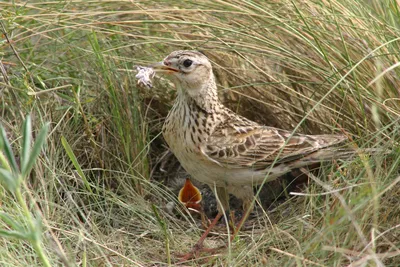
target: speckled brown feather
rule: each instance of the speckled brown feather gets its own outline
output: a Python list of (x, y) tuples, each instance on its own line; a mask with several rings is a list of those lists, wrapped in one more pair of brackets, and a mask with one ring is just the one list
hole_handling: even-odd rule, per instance
[[(290, 132), (271, 127), (257, 125), (256, 123), (244, 120), (239, 116), (226, 120), (225, 123), (218, 125), (212, 134), (208, 137), (206, 142), (202, 145), (204, 153), (214, 161), (227, 167), (234, 168), (253, 167), (257, 169), (263, 168), (267, 168), (273, 163), (280, 163), (298, 159), (306, 155), (323, 148), (328, 147), (346, 140), (345, 136), (337, 135), (305, 135), (297, 134), (293, 135)], [(230, 113), (232, 111), (225, 111)]]
[[(225, 107), (218, 99), (216, 85), (210, 61), (204, 55), (195, 51), (175, 51), (164, 59), (164, 65), (169, 69), (173, 69), (172, 77), (178, 91), (178, 95), (174, 105), (167, 117), (163, 127), (163, 135), (170, 148), (185, 169), (193, 178), (209, 185), (218, 196), (224, 209), (228, 208), (228, 192), (243, 200), (244, 206), (248, 206), (253, 198), (253, 191), (252, 186), (262, 183), (265, 179), (271, 180), (295, 168), (299, 168), (308, 164), (325, 160), (331, 160), (335, 154), (331, 147), (341, 143), (347, 138), (342, 135), (311, 135), (293, 134), (288, 131), (260, 125), (237, 114)], [(185, 67), (186, 59), (192, 62), (189, 67)]]

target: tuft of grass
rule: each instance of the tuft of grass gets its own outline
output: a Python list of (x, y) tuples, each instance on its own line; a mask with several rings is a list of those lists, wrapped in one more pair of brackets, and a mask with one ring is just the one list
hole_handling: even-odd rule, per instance
[[(152, 90), (136, 87), (134, 65), (146, 65), (160, 60), (172, 51), (179, 49), (199, 49), (212, 60), (221, 98), (231, 109), (262, 124), (313, 134), (341, 132), (348, 135), (355, 147), (391, 150), (390, 154), (362, 156), (346, 163), (336, 162), (323, 167), (318, 175), (310, 175), (310, 184), (300, 192), (288, 192), (284, 202), (277, 201), (268, 209), (259, 209), (259, 214), (231, 245), (228, 251), (223, 251), (216, 257), (203, 257), (184, 264), (214, 266), (400, 266), (399, 220), (400, 174), (399, 127), (400, 109), (399, 92), (400, 26), (398, 4), (391, 0), (358, 1), (354, 0), (212, 1), (77, 1), (0, 2), (1, 17), (0, 62), (0, 119), (9, 141), (0, 154), (3, 178), (0, 188), (1, 221), (0, 266), (29, 266), (46, 265), (45, 259), (53, 265), (86, 266), (143, 266), (176, 264), (176, 255), (188, 251), (200, 236), (199, 220), (180, 208), (175, 195), (179, 165), (168, 153), (160, 134), (162, 122), (173, 102), (175, 91), (170, 82), (163, 77), (157, 77)], [(29, 144), (26, 133), (29, 125), (23, 123), (30, 112), (35, 140), (40, 140), (40, 126), (49, 121), (51, 126), (44, 153), (38, 153), (33, 165), (26, 153), (13, 157), (11, 151), (25, 151)], [(207, 240), (209, 246), (216, 246), (229, 240), (222, 230)], [(25, 233), (37, 232), (37, 246)], [(29, 166), (33, 169), (22, 174), (20, 166)], [(21, 198), (16, 197), (15, 191), (21, 190)], [(23, 180), (14, 179), (17, 173)]]
[(14, 208), (20, 212), (19, 216), (20, 222), (10, 214), (3, 212), (0, 213), (0, 218), (3, 223), (7, 225), (7, 229), (0, 229), (0, 235), (4, 238), (8, 238), (26, 241), (30, 243), (38, 257), (44, 266), (49, 267), (51, 266), (49, 259), (44, 250), (42, 240), (41, 218), (39, 214), (33, 215), (28, 207), (36, 202), (28, 203), (23, 195), (27, 192), (24, 187), (25, 181), (30, 173), (44, 145), (49, 126), (47, 123), (40, 131), (31, 149), (31, 119), (28, 114), (23, 124), (22, 131), (22, 140), (20, 158), (20, 168), (18, 165), (4, 128), (0, 126), (0, 150), (5, 152), (0, 154), (0, 182), (9, 193), (13, 196), (14, 200), (10, 202)]

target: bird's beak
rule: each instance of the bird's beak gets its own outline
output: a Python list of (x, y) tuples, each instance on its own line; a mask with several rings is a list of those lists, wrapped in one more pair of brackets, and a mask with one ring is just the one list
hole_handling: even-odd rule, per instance
[(179, 70), (166, 65), (162, 62), (157, 62), (150, 66), (152, 68), (157, 72), (171, 74), (178, 72), (179, 72)]
[(201, 193), (199, 189), (191, 183), (190, 179), (186, 179), (186, 181), (183, 187), (180, 191), (179, 193), (178, 200), (183, 204), (189, 209), (194, 209), (192, 210), (200, 211), (201, 207), (200, 203), (202, 199)]

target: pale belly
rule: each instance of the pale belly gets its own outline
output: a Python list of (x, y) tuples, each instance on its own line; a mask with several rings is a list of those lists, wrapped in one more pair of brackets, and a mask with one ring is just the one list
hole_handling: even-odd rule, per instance
[[(251, 185), (255, 186), (263, 183), (269, 170), (253, 170), (251, 167), (247, 168), (229, 168), (218, 164), (209, 160), (200, 150), (200, 148), (194, 147), (190, 142), (186, 142), (181, 139), (180, 142), (177, 140), (170, 140), (173, 138), (166, 138), (170, 148), (181, 164), (184, 169), (195, 179), (210, 186), (227, 187), (231, 186), (235, 187), (240, 186), (247, 186)], [(276, 178), (281, 174), (286, 172), (286, 170), (279, 170), (274, 168), (268, 176), (266, 181), (270, 181)]]

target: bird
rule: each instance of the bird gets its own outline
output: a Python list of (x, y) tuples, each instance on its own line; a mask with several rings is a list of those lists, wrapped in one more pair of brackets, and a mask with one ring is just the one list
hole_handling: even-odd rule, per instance
[[(218, 98), (217, 85), (211, 62), (204, 53), (194, 50), (179, 50), (171, 53), (161, 61), (152, 65), (155, 72), (167, 75), (175, 85), (177, 92), (177, 97), (165, 120), (162, 130), (163, 136), (170, 149), (191, 177), (209, 186), (218, 200), (218, 214), (193, 248), (198, 249), (202, 247), (203, 241), (218, 221), (229, 208), (229, 193), (242, 200), (243, 209), (249, 214), (253, 208), (253, 202), (254, 198), (253, 187), (275, 179), (294, 169), (298, 169), (316, 162), (328, 161), (340, 157), (347, 156), (347, 151), (341, 154), (334, 148), (348, 140), (344, 134), (307, 135), (259, 124), (236, 113), (224, 105)], [(247, 216), (243, 217), (237, 229), (242, 225)]]
[(207, 228), (208, 222), (203, 207), (201, 203), (202, 199), (202, 195), (200, 190), (193, 184), (189, 178), (186, 178), (186, 180), (183, 186), (180, 190), (178, 196), (178, 201), (182, 204), (192, 213), (200, 215), (202, 225), (206, 228)]
[(196, 212), (201, 212), (202, 208), (200, 204), (202, 197), (200, 190), (195, 186), (192, 183), (189, 178), (187, 178), (183, 186), (180, 190), (178, 195), (178, 199), (180, 203), (181, 203), (187, 208)]

